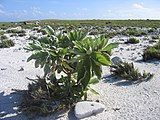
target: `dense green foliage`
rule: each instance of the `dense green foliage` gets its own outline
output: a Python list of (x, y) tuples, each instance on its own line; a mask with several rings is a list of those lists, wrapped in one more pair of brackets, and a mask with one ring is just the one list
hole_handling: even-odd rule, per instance
[(138, 70), (137, 68), (136, 70), (133, 64), (133, 63), (122, 62), (122, 63), (115, 65), (111, 65), (111, 72), (112, 74), (127, 80), (136, 81), (140, 82), (142, 81), (146, 81), (152, 78), (153, 74), (147, 73), (144, 71), (144, 72), (142, 75)]
[(127, 40), (128, 41), (124, 43), (131, 44), (136, 44), (140, 42), (139, 39), (135, 38), (130, 38)]
[[(119, 44), (113, 43), (108, 44), (108, 39), (105, 38), (105, 36), (96, 37), (94, 38), (88, 37), (87, 32), (77, 31), (73, 31), (66, 34), (62, 33), (55, 34), (58, 33), (49, 26), (46, 29), (47, 37), (43, 37), (30, 43), (27, 49), (28, 51), (32, 51), (34, 53), (28, 58), (28, 62), (33, 59), (35, 60), (35, 67), (40, 67), (44, 69), (44, 77), (33, 84), (30, 84), (23, 105), (26, 110), (44, 114), (50, 113), (56, 110), (61, 108), (65, 108), (71, 106), (75, 103), (83, 99), (87, 100), (87, 91), (89, 90), (94, 93), (99, 94), (91, 88), (92, 84), (98, 83), (101, 78), (102, 68), (101, 70), (101, 65), (107, 66), (111, 64), (110, 58), (111, 50)], [(53, 102), (55, 102), (57, 107), (53, 108), (51, 107)], [(61, 76), (58, 79), (57, 75)], [(30, 101), (37, 101), (33, 102)], [(36, 108), (37, 110), (33, 109)]]
[(144, 49), (143, 58), (144, 61), (156, 59), (160, 60), (160, 39), (159, 41), (156, 45), (149, 47), (145, 50)]

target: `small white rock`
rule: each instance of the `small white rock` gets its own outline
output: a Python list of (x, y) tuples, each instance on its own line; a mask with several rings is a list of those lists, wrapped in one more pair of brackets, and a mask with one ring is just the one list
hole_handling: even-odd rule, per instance
[(91, 116), (92, 115), (93, 115), (103, 112), (103, 111), (105, 108), (105, 106), (103, 104), (96, 102), (82, 101), (84, 102), (78, 102), (75, 107), (75, 116), (80, 119)]

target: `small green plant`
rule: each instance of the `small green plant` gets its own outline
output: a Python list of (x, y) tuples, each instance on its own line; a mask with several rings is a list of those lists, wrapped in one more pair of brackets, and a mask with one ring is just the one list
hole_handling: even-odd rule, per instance
[(136, 44), (140, 42), (139, 39), (135, 38), (130, 38), (127, 40), (128, 41), (124, 43), (128, 44)]
[(1, 35), (3, 36), (0, 36), (1, 41), (2, 40), (7, 39), (7, 36), (5, 35)]
[(122, 34), (128, 36), (137, 36), (138, 37), (139, 36), (143, 36), (148, 34), (146, 32), (142, 30), (138, 30), (135, 28), (127, 28), (126, 30), (122, 31)]
[(10, 29), (5, 32), (10, 33), (18, 33), (16, 34), (26, 33), (26, 31), (24, 30), (12, 29)]
[(159, 38), (158, 34), (157, 36), (152, 36), (152, 39), (159, 39)]
[(14, 46), (15, 44), (12, 40), (4, 39), (6, 40), (1, 40), (0, 43), (0, 48), (8, 48)]
[[(60, 109), (69, 108), (79, 101), (87, 99), (87, 91), (89, 90), (94, 93), (99, 94), (95, 90), (91, 88), (91, 85), (98, 83), (101, 78), (102, 69), (101, 68), (102, 65), (107, 66), (111, 64), (110, 58), (111, 50), (116, 47), (117, 47), (118, 43), (112, 43), (108, 44), (108, 39), (103, 36), (92, 38), (87, 36), (88, 34), (87, 32), (79, 31), (73, 31), (66, 34), (61, 33), (57, 34), (49, 25), (46, 29), (47, 37), (43, 37), (37, 40), (34, 40), (32, 44), (31, 42), (26, 49), (34, 53), (28, 58), (28, 62), (33, 59), (35, 60), (35, 67), (40, 67), (44, 69), (44, 77), (41, 79), (40, 77), (34, 84), (30, 84), (28, 88), (27, 94), (25, 94), (24, 101), (22, 104), (22, 109), (30, 113), (34, 112), (34, 113), (42, 115), (51, 113), (55, 111)], [(58, 75), (62, 76), (59, 78), (56, 76)], [(55, 107), (52, 107), (54, 103)]]
[(133, 64), (133, 63), (122, 62), (122, 63), (115, 65), (111, 65), (111, 69), (110, 70), (113, 75), (120, 77), (124, 79), (134, 81), (132, 82), (136, 81), (140, 81), (138, 82), (145, 81), (146, 81), (152, 78), (153, 74), (147, 73), (144, 71), (144, 72), (142, 75), (138, 70), (137, 68), (136, 70)]
[(99, 34), (98, 31), (92, 31), (88, 34), (91, 35), (98, 35)]
[(152, 28), (148, 30), (148, 33), (152, 33), (156, 30)]
[(113, 38), (114, 37), (119, 33), (115, 32), (108, 32), (107, 34), (106, 32), (106, 37)]
[(17, 33), (13, 33), (9, 36), (11, 37), (18, 36), (18, 34)]
[(23, 33), (19, 33), (18, 36), (21, 37), (25, 36), (27, 34)]
[(135, 36), (140, 36), (140, 33), (137, 29), (133, 28), (128, 28), (125, 32), (124, 34), (128, 35), (126, 36), (132, 36), (130, 35)]
[(38, 39), (38, 37), (31, 35), (28, 39), (30, 40), (34, 40)]
[(4, 31), (0, 31), (0, 35), (4, 35), (5, 32)]
[(45, 30), (43, 29), (38, 29), (37, 31), (38, 33), (42, 33), (42, 35), (43, 35), (47, 34)]
[(160, 39), (159, 41), (156, 45), (149, 47), (148, 48), (144, 50), (143, 57), (143, 59), (144, 61), (156, 59), (160, 60)]

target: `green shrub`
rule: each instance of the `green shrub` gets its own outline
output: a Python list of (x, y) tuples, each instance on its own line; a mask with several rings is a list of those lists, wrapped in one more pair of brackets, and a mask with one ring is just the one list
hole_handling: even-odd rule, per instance
[(126, 30), (126, 33), (129, 37), (130, 35), (135, 36), (140, 36), (141, 35), (138, 30), (137, 30), (134, 28), (130, 28)]
[(111, 69), (110, 70), (113, 75), (120, 77), (124, 79), (133, 81), (137, 81), (141, 82), (142, 81), (146, 81), (152, 78), (153, 74), (147, 73), (146, 74), (145, 70), (143, 74), (139, 73), (138, 69), (135, 69), (134, 65), (133, 64), (133, 63), (122, 62), (122, 63), (115, 65), (111, 65)]
[(140, 42), (139, 39), (134, 38), (130, 38), (127, 40), (128, 41), (124, 43), (128, 44), (136, 44)]
[(107, 34), (106, 32), (106, 37), (111, 38), (115, 37), (118, 33), (114, 32), (108, 32)]
[(18, 36), (21, 37), (26, 36), (26, 34), (24, 33), (19, 33)]
[(31, 35), (28, 39), (30, 40), (34, 40), (38, 39), (38, 37)]
[(157, 44), (151, 47), (148, 47), (145, 51), (144, 49), (143, 58), (144, 61), (156, 59), (160, 60), (160, 40)]
[(122, 34), (128, 36), (138, 36), (136, 37), (146, 35), (148, 34), (146, 32), (141, 30), (137, 30), (136, 28), (128, 28), (124, 31), (122, 31)]
[(42, 33), (43, 35), (47, 34), (45, 30), (44, 29), (40, 29), (36, 31), (39, 33)]
[(4, 31), (0, 31), (0, 35), (4, 35), (5, 32)]
[(11, 37), (18, 36), (18, 34), (17, 33), (13, 33), (9, 36)]
[(153, 27), (152, 29), (149, 29), (148, 32), (149, 33), (155, 32), (154, 31)]
[(8, 48), (14, 46), (15, 44), (12, 40), (4, 39), (6, 40), (1, 40), (0, 43), (0, 48)]
[(5, 35), (1, 35), (3, 36), (0, 36), (1, 41), (2, 40), (7, 39), (7, 36)]
[[(27, 49), (28, 51), (32, 51), (34, 53), (28, 58), (28, 62), (33, 59), (35, 60), (35, 67), (40, 67), (44, 69), (44, 76), (41, 80), (40, 78), (34, 83), (29, 85), (28, 89), (29, 89), (25, 95), (24, 100), (22, 104), (22, 110), (26, 111), (30, 113), (34, 112), (36, 114), (45, 115), (53, 112), (60, 109), (68, 108), (74, 105), (76, 102), (87, 99), (87, 91), (89, 90), (97, 94), (97, 92), (91, 88), (91, 85), (98, 83), (101, 78), (102, 71), (101, 69), (101, 65), (107, 66), (111, 64), (110, 58), (111, 50), (116, 47), (117, 47), (117, 43), (112, 43), (108, 44), (108, 40), (103, 36), (97, 37), (95, 38), (87, 37), (87, 32), (77, 31), (73, 31), (66, 34), (61, 33), (57, 34), (49, 25), (46, 29), (47, 37), (43, 37), (30, 43)], [(61, 74), (61, 78), (57, 78), (56, 75), (62, 73), (62, 71), (65, 75)], [(57, 106), (53, 108), (53, 104)]]
[(159, 39), (159, 38), (158, 34), (157, 36), (152, 36), (152, 39)]
[(20, 30), (14, 29), (10, 29), (5, 32), (10, 33), (18, 33), (16, 34), (26, 33), (25, 30)]
[(141, 34), (141, 36), (143, 36), (147, 35), (147, 33), (143, 31), (139, 34)]
[(97, 35), (100, 34), (96, 31), (92, 31), (88, 34), (91, 35)]

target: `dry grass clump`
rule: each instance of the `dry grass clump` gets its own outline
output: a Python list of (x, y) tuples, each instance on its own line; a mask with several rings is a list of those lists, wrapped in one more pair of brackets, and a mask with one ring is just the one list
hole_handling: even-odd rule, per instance
[(120, 77), (126, 80), (135, 82), (136, 81), (140, 82), (145, 81), (147, 81), (152, 78), (153, 74), (149, 73), (146, 73), (145, 70), (142, 74), (138, 71), (139, 70), (135, 68), (133, 63), (122, 62), (122, 63), (116, 65), (112, 65), (110, 70), (112, 74), (118, 77)]

